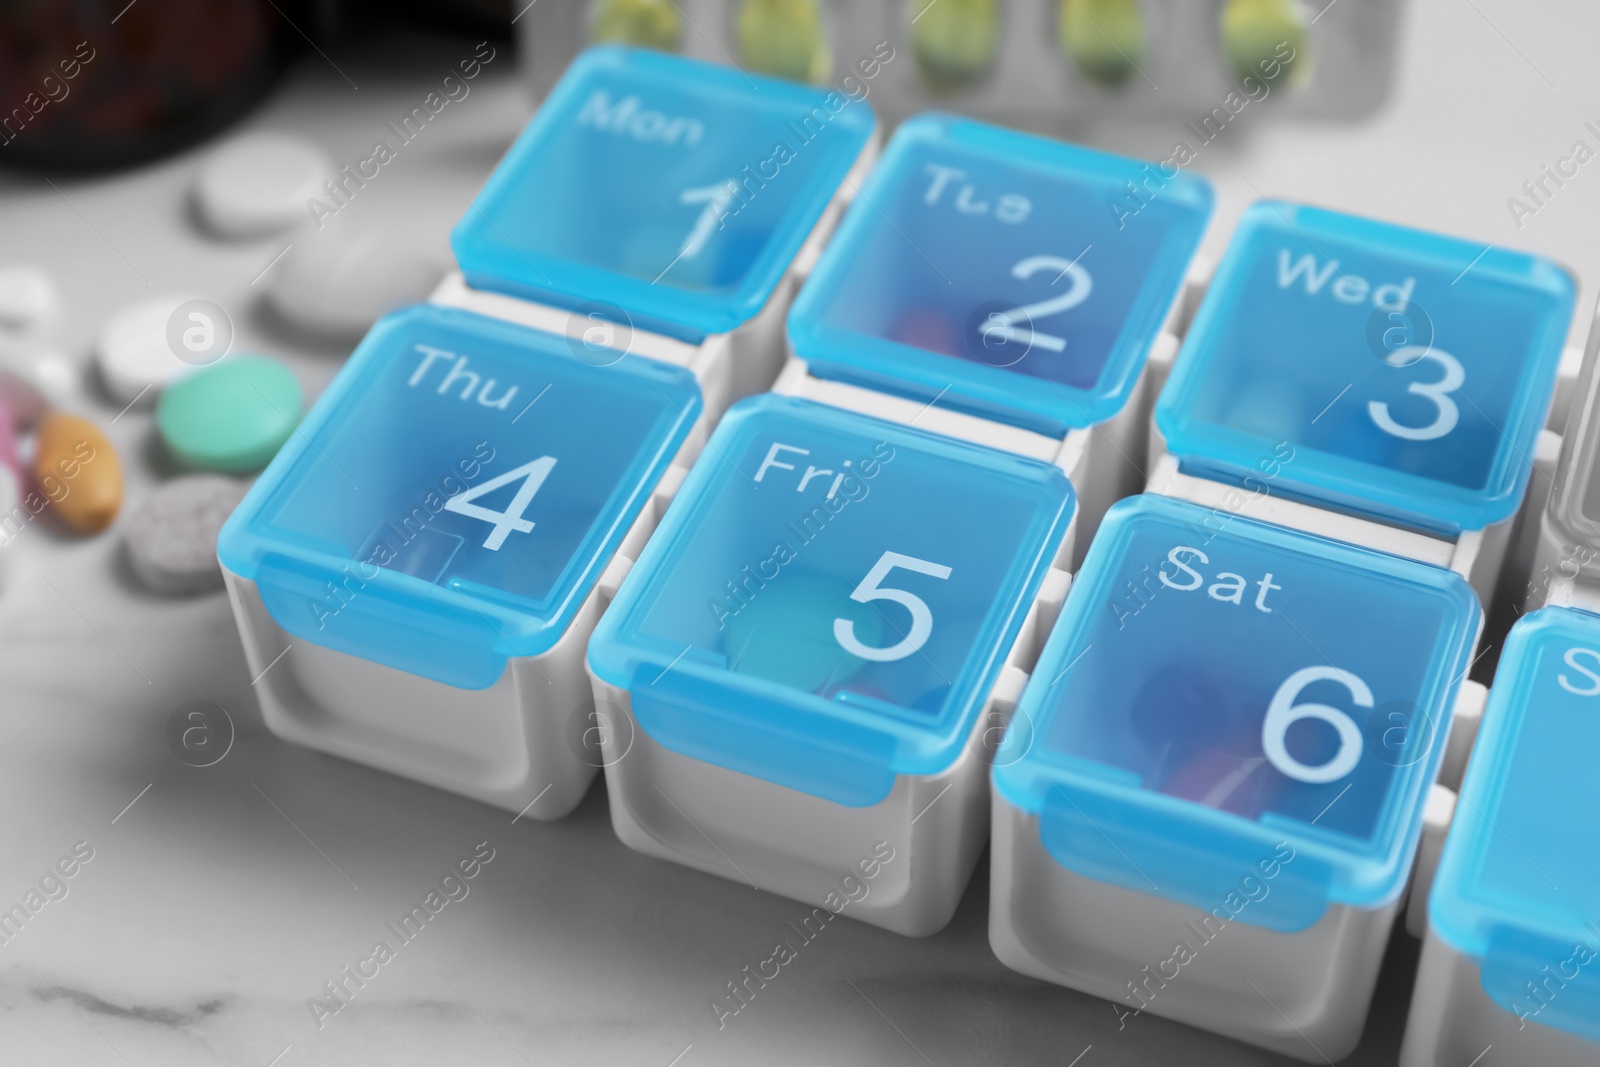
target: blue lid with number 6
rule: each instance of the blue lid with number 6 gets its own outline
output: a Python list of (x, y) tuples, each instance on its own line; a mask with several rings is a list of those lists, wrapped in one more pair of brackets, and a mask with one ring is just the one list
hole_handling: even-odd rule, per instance
[(1274, 492), (1445, 536), (1486, 527), (1515, 513), (1530, 475), (1535, 441), (1545, 421), (1574, 302), (1574, 284), (1567, 272), (1547, 259), (1315, 208), (1268, 201), (1247, 209), (1197, 315), (1156, 409), (1157, 424), (1186, 472), (1238, 482), (1259, 475), (1254, 458), (1283, 441), (1295, 447), (1299, 458), (1274, 485)]
[(603, 368), (581, 360), (565, 339), (456, 309), (424, 305), (394, 313), (377, 323), (228, 521), (219, 536), (219, 558), (228, 571), (256, 582), (272, 619), (295, 637), (462, 688), (485, 688), (501, 677), (509, 657), (538, 656), (559, 641), (702, 409), (698, 385), (688, 371), (631, 355)]
[(653, 740), (674, 751), (847, 805), (864, 806), (884, 799), (898, 776), (941, 772), (961, 753), (1074, 514), (1075, 498), (1064, 472), (1048, 464), (799, 399), (768, 394), (743, 401), (730, 409), (590, 641), (589, 668), (604, 682), (630, 692), (636, 722)]
[(455, 255), (470, 284), (577, 310), (594, 301), (602, 314), (621, 310), (637, 326), (691, 341), (732, 330), (761, 311), (876, 129), (876, 117), (864, 99), (653, 51), (602, 45), (576, 58), (451, 235)]
[(1212, 191), (1205, 180), (1187, 173), (946, 115), (927, 113), (901, 125), (790, 313), (790, 343), (815, 374), (920, 398), (1055, 435), (1108, 420), (1124, 407), (1178, 291), (1212, 210)]
[(1596, 760), (1600, 750), (1600, 616), (1574, 609), (1547, 608), (1520, 619), (1507, 638), (1429, 901), (1430, 926), (1440, 939), (1479, 964), (1483, 990), (1507, 1012), (1600, 1041), (1600, 823), (1596, 819)]
[(1438, 769), (1457, 692), (1483, 617), (1471, 587), (1453, 572), (1153, 494), (1114, 504), (1098, 531), (995, 760), (994, 786), (1005, 802), (1038, 816), (1041, 842), (1058, 863), (1081, 875), (1208, 910), (1220, 905), (1267, 858), (1282, 870), (1239, 918), (1275, 930), (1303, 930), (1334, 904), (1371, 908), (1394, 902), (1407, 883), (1428, 789)]

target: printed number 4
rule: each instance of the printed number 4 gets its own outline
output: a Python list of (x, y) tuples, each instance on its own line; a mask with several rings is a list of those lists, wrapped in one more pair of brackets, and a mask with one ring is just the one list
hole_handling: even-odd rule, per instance
[(897, 567), (943, 580), (950, 576), (952, 568), (898, 553), (885, 551), (850, 595), (850, 599), (863, 603), (885, 600), (900, 604), (911, 613), (911, 628), (900, 641), (888, 647), (876, 648), (864, 644), (856, 637), (853, 620), (835, 618), (833, 626), (834, 636), (843, 649), (853, 655), (876, 662), (888, 662), (902, 659), (920, 650), (931, 634), (933, 620), (930, 608), (921, 598), (906, 590), (883, 587), (879, 584)]
[(1455, 357), (1437, 348), (1408, 346), (1392, 353), (1387, 359), (1392, 365), (1406, 366), (1418, 359), (1428, 359), (1438, 363), (1444, 368), (1444, 375), (1439, 381), (1431, 383), (1412, 383), (1407, 387), (1409, 392), (1432, 401), (1438, 410), (1433, 422), (1421, 427), (1410, 427), (1399, 424), (1391, 417), (1388, 403), (1373, 401), (1368, 404), (1369, 414), (1379, 428), (1392, 435), (1406, 440), (1423, 441), (1444, 437), (1458, 424), (1459, 408), (1448, 395), (1461, 387), (1466, 379), (1465, 370)]
[[(1347, 713), (1327, 705), (1314, 703), (1295, 704), (1295, 700), (1308, 685), (1318, 681), (1332, 681), (1342, 684), (1350, 691), (1354, 706), (1365, 708), (1374, 707), (1373, 693), (1365, 682), (1351, 672), (1330, 666), (1316, 666), (1297, 671), (1282, 683), (1271, 699), (1262, 728), (1262, 748), (1272, 765), (1289, 777), (1309, 783), (1320, 784), (1336, 781), (1354, 770), (1362, 755), (1363, 741), (1361, 731)], [(1333, 758), (1324, 764), (1314, 766), (1303, 763), (1289, 753), (1286, 746), (1286, 735), (1292, 723), (1311, 718), (1318, 719), (1332, 726), (1338, 733), (1339, 747)]]
[(1074, 308), (1088, 298), (1092, 289), (1092, 280), (1089, 272), (1074, 260), (1067, 260), (1057, 256), (1039, 255), (1023, 259), (1014, 266), (1011, 273), (1017, 280), (1025, 280), (1042, 271), (1055, 271), (1051, 285), (1066, 275), (1070, 283), (1061, 295), (1011, 310), (992, 312), (983, 331), (985, 342), (996, 340), (1012, 341), (1056, 352), (1063, 351), (1067, 343), (1065, 338), (1033, 330), (1033, 322)]
[[(447, 510), (493, 524), (482, 546), (497, 552), (511, 532), (532, 532), (535, 523), (523, 518), (523, 514), (557, 462), (555, 457), (545, 456), (513, 469), (449, 498), (444, 505)], [(523, 482), (503, 513), (472, 503), (475, 499), (521, 478)]]

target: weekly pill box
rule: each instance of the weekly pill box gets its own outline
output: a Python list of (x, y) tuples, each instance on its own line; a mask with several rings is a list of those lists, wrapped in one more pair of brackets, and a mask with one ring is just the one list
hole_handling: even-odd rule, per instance
[(870, 106), (833, 92), (649, 51), (605, 45), (579, 55), (502, 161), (452, 234), (452, 246), (468, 286), (560, 309), (591, 345), (649, 353), (660, 338), (727, 349), (736, 395), (770, 385), (782, 353), (782, 322), (805, 260), (819, 247), (876, 151), (876, 119)]
[(1600, 616), (1572, 609), (1547, 608), (1517, 622), (1506, 643), (1427, 906), (1427, 932), (1401, 1058), (1404, 1067), (1443, 1067), (1469, 1063), (1492, 1044), (1498, 1061), (1534, 1067), (1584, 1067), (1600, 1061), (1600, 831), (1595, 826), (1595, 755), (1600, 749)]
[(1514, 516), (1528, 482), (1536, 438), (1544, 423), (1572, 310), (1575, 284), (1563, 269), (1543, 258), (1310, 207), (1267, 201), (1248, 208), (1205, 296), (1156, 407), (1156, 424), (1183, 471), (1238, 484), (1261, 475), (1260, 458), (1285, 445), (1295, 454), (1270, 480), (1271, 493), (1446, 539), (1492, 527)]
[(1058, 595), (1068, 576), (1051, 568), (1067, 554), (1075, 498), (1064, 472), (1051, 465), (809, 401), (768, 393), (730, 408), (595, 632), (588, 654), (597, 700), (621, 725), (607, 734), (605, 763), (613, 826), (629, 847), (817, 905), (827, 905), (858, 860), (884, 841), (896, 856), (849, 915), (906, 934), (930, 934), (948, 922), (984, 844), (988, 758), (1031, 656), (1025, 634), (1044, 590)]
[(564, 339), (456, 309), (422, 305), (380, 319), (223, 528), (218, 550), (265, 722), (279, 736), (537, 818), (558, 818), (576, 805), (600, 764), (583, 739), (595, 722), (582, 651), (600, 611), (599, 577), (620, 549), (635, 552), (653, 518), (645, 508), (651, 492), (680, 453), (701, 408), (692, 373), (632, 355), (600, 368), (578, 357)]
[(1387, 941), (1410, 874), (1428, 792), (1440, 763), (1454, 705), (1482, 619), (1470, 586), (1450, 571), (1151, 494), (1114, 505), (1086, 557), (995, 758), (990, 939), (998, 958), (1015, 970), (1107, 998), (1127, 1026), (1146, 1010), (1313, 1062), (1334, 1061), (1355, 1048)]

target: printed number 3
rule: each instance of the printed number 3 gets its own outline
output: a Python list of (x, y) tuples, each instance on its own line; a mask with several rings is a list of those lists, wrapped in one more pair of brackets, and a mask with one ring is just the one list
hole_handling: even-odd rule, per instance
[(1388, 403), (1373, 401), (1368, 404), (1369, 414), (1378, 427), (1391, 435), (1404, 439), (1418, 441), (1432, 440), (1446, 435), (1457, 425), (1459, 414), (1458, 407), (1448, 394), (1460, 388), (1465, 382), (1465, 370), (1455, 357), (1439, 349), (1410, 346), (1398, 350), (1388, 357), (1389, 362), (1398, 366), (1409, 365), (1405, 360), (1430, 359), (1444, 367), (1444, 376), (1435, 383), (1410, 383), (1408, 392), (1431, 400), (1437, 408), (1437, 415), (1432, 423), (1419, 427), (1410, 427), (1399, 424), (1391, 417)]
[(881, 587), (880, 583), (897, 567), (944, 580), (950, 576), (952, 568), (898, 553), (885, 551), (850, 595), (850, 599), (863, 603), (886, 600), (900, 604), (911, 613), (911, 628), (899, 642), (885, 648), (875, 648), (862, 644), (856, 636), (852, 619), (836, 618), (833, 624), (834, 636), (843, 649), (853, 655), (876, 662), (888, 662), (902, 659), (920, 650), (931, 635), (933, 620), (928, 604), (913, 593), (900, 589)]
[[(491, 523), (492, 527), (482, 546), (493, 551), (499, 550), (511, 532), (530, 532), (535, 528), (533, 523), (522, 516), (557, 462), (555, 457), (545, 456), (513, 469), (449, 498), (445, 503), (445, 509), (475, 519)], [(523, 482), (503, 513), (471, 503), (476, 499), (520, 478)]]
[(1090, 273), (1075, 261), (1047, 254), (1022, 259), (1012, 269), (1013, 278), (1025, 280), (1042, 271), (1055, 271), (1051, 284), (1067, 276), (1070, 283), (1061, 295), (1011, 310), (992, 312), (982, 333), (986, 342), (998, 339), (1035, 346), (1054, 352), (1062, 352), (1067, 344), (1065, 338), (1033, 330), (1033, 322), (1072, 309), (1087, 299), (1093, 287)]
[[(1297, 671), (1282, 683), (1271, 699), (1262, 728), (1262, 748), (1272, 765), (1288, 777), (1314, 784), (1328, 783), (1344, 777), (1354, 770), (1362, 755), (1363, 741), (1361, 731), (1347, 713), (1327, 705), (1314, 703), (1295, 704), (1295, 700), (1308, 685), (1318, 681), (1337, 681), (1350, 691), (1354, 706), (1365, 708), (1374, 707), (1373, 693), (1365, 682), (1351, 672), (1330, 666), (1316, 666)], [(1315, 718), (1335, 727), (1339, 738), (1339, 749), (1331, 760), (1318, 766), (1306, 765), (1290, 754), (1286, 746), (1287, 731), (1294, 722)]]

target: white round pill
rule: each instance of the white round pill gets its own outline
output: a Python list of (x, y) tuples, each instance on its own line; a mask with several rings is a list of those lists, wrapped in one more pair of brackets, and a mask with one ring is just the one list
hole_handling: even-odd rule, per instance
[(237, 138), (213, 151), (201, 164), (195, 179), (194, 195), (198, 212), (208, 227), (224, 237), (250, 237), (273, 233), (310, 218), (306, 200), (322, 196), (322, 185), (335, 171), (331, 162), (318, 146), (300, 137), (282, 133), (254, 133)]
[(380, 229), (330, 228), (297, 240), (274, 273), (270, 292), (273, 304), (284, 317), (302, 328), (331, 337), (359, 337), (378, 317), (404, 305), (424, 300), (454, 264), (447, 249), (423, 237)]
[(131, 404), (137, 398), (143, 406), (153, 404), (161, 386), (176, 376), (194, 370), (194, 365), (175, 354), (168, 338), (169, 322), (176, 311), (192, 299), (188, 294), (169, 294), (142, 299), (123, 306), (103, 326), (96, 345), (96, 363), (103, 383), (114, 400), (121, 404)]
[(53, 280), (43, 269), (29, 264), (0, 264), (0, 333), (19, 335), (40, 333), (54, 321), (59, 309), (59, 295)]
[(249, 488), (245, 482), (217, 475), (189, 475), (166, 482), (138, 504), (121, 524), (130, 568), (141, 581), (154, 591), (176, 595), (200, 593), (223, 587), (223, 577), (217, 558), (217, 541), (221, 527)]

